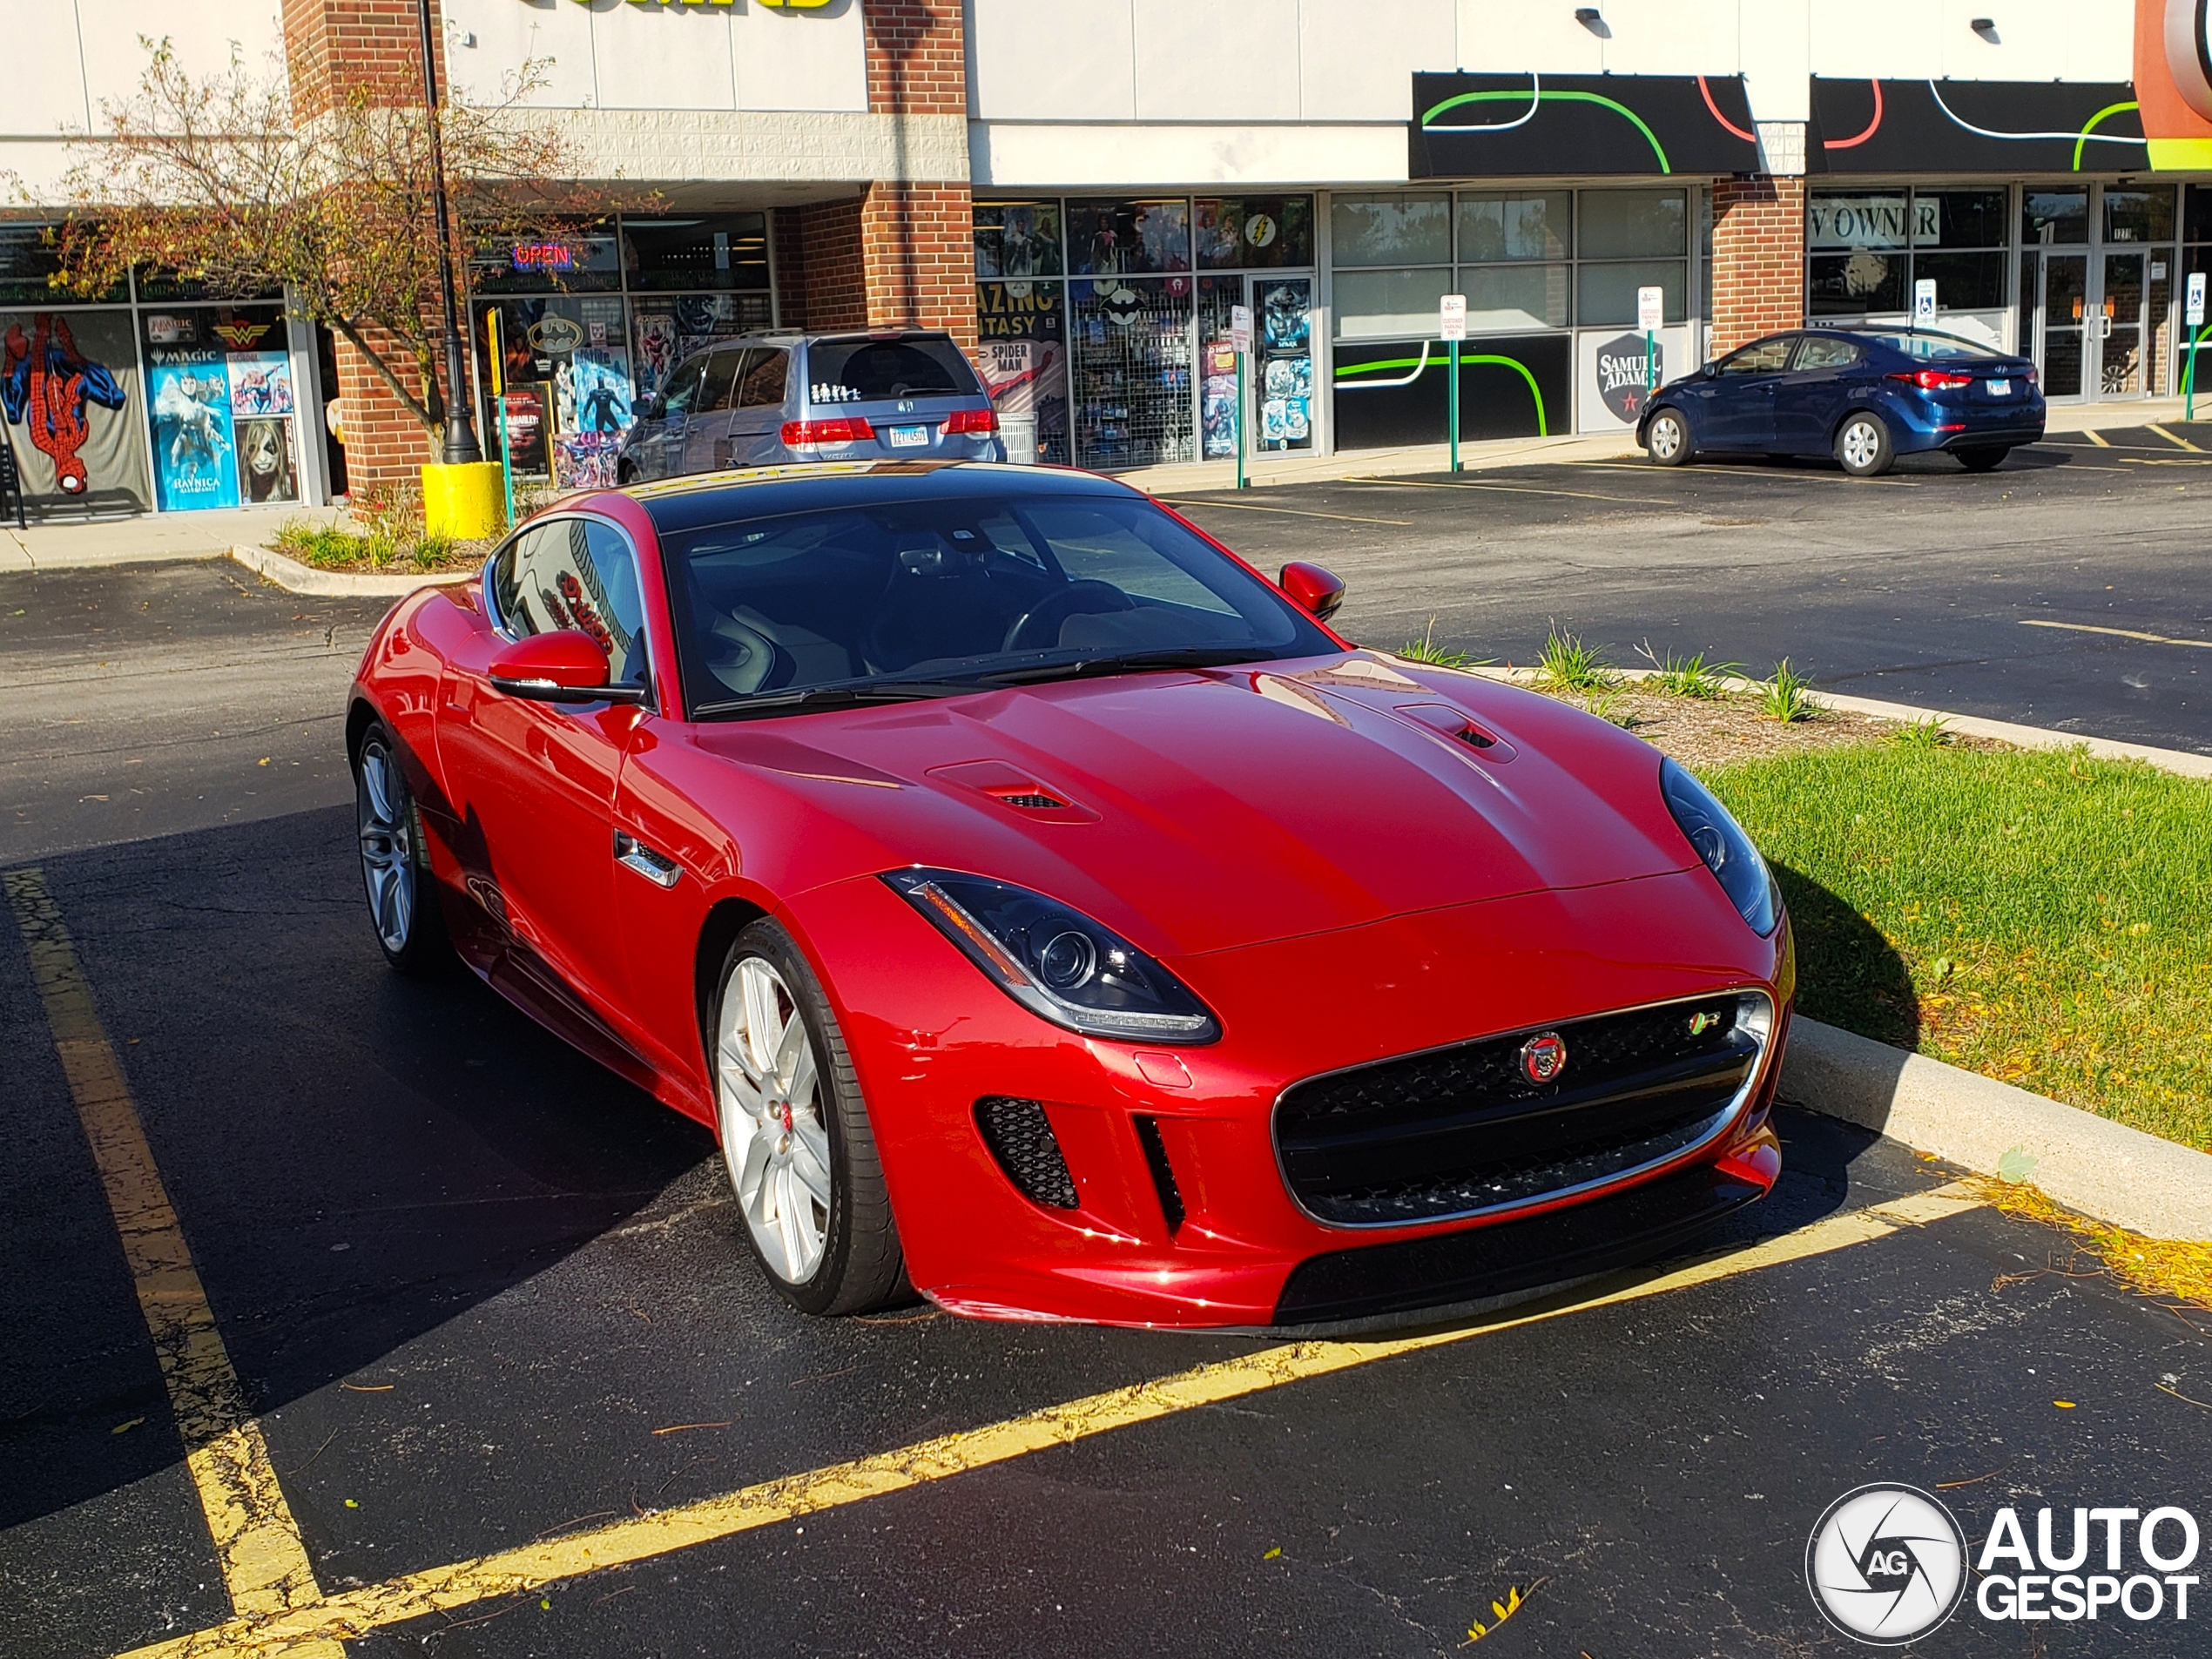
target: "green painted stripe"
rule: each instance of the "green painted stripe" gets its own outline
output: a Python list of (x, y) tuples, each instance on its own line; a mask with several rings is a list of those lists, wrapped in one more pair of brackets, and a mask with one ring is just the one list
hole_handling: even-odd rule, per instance
[[(1460, 359), (1460, 366), (1487, 364), (1509, 368), (1518, 372), (1526, 382), (1534, 401), (1540, 436), (1548, 436), (1547, 415), (1541, 389), (1534, 375), (1524, 363), (1507, 356), (1484, 354), (1463, 354)], [(1342, 386), (1349, 376), (1366, 374), (1385, 370), (1414, 368), (1421, 364), (1418, 356), (1337, 367), (1334, 379)], [(1449, 357), (1431, 355), (1429, 367), (1448, 368)]]
[(2073, 159), (2073, 171), (2080, 171), (2085, 144), (2094, 132), (2098, 125), (2108, 117), (2127, 111), (2140, 110), (2139, 103), (2135, 101), (2124, 101), (2109, 105), (2097, 112), (2086, 122), (2077, 139)]
[[(1536, 91), (1537, 100), (1589, 103), (1611, 110), (1631, 122), (1649, 142), (1657, 159), (1661, 173), (1671, 173), (1671, 167), (1662, 147), (1648, 125), (1629, 107), (1602, 95), (1572, 89)], [(1435, 117), (1453, 108), (1469, 104), (1519, 99), (1530, 95), (1514, 90), (1463, 93), (1440, 102), (1422, 115), (1422, 130), (1429, 131)], [(1447, 130), (1479, 132), (1480, 128)]]

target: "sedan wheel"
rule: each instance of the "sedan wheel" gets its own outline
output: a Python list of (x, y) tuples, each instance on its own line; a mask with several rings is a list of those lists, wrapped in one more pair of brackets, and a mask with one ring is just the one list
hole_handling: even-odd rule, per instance
[(835, 1016), (800, 954), (781, 928), (764, 920), (741, 933), (725, 963), (715, 1013), (715, 1073), (718, 1123), (725, 1163), (753, 1251), (779, 1291), (808, 1313), (847, 1313), (884, 1305), (905, 1289), (902, 1259), (867, 1116)]
[(356, 760), (358, 845), (372, 921), (381, 948), (393, 968), (415, 975), (434, 973), (450, 959), (439, 901), (430, 881), (421, 846), (420, 817), (390, 735), (380, 723), (371, 726), (362, 740)]
[(1693, 454), (1687, 428), (1682, 416), (1676, 410), (1665, 409), (1653, 416), (1646, 433), (1646, 448), (1650, 459), (1658, 464), (1670, 466), (1683, 464), (1690, 459)]
[(1888, 428), (1879, 416), (1869, 414), (1856, 414), (1847, 418), (1837, 437), (1836, 455), (1844, 471), (1854, 476), (1873, 476), (1888, 470), (1894, 455)]

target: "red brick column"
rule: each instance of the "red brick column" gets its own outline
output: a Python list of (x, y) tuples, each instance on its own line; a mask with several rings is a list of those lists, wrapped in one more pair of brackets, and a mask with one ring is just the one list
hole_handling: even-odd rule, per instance
[(806, 327), (817, 332), (863, 327), (871, 320), (862, 239), (862, 202), (858, 197), (806, 206), (799, 210)]
[[(856, 232), (867, 325), (942, 328), (971, 352), (976, 342), (971, 192), (967, 179), (871, 183), (860, 204)], [(965, 116), (967, 110), (963, 9), (960, 0), (864, 0), (870, 110), (875, 114)]]
[(1761, 335), (1802, 326), (1804, 320), (1805, 260), (1804, 181), (1802, 178), (1759, 176), (1716, 181), (1713, 187), (1712, 296), (1712, 353), (1716, 355)]

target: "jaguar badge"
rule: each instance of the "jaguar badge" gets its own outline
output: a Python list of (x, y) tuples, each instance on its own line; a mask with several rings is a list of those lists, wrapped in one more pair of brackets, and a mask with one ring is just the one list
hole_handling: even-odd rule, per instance
[(1566, 1069), (1568, 1055), (1566, 1044), (1557, 1033), (1547, 1032), (1531, 1038), (1522, 1045), (1520, 1053), (1521, 1069), (1530, 1082), (1540, 1085), (1556, 1081)]

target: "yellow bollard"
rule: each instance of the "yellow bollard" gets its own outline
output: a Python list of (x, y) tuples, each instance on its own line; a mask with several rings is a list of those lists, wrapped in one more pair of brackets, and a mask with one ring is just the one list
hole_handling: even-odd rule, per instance
[(502, 467), (496, 462), (461, 464), (427, 463), (421, 468), (426, 535), (463, 540), (488, 539), (498, 536), (504, 527)]

